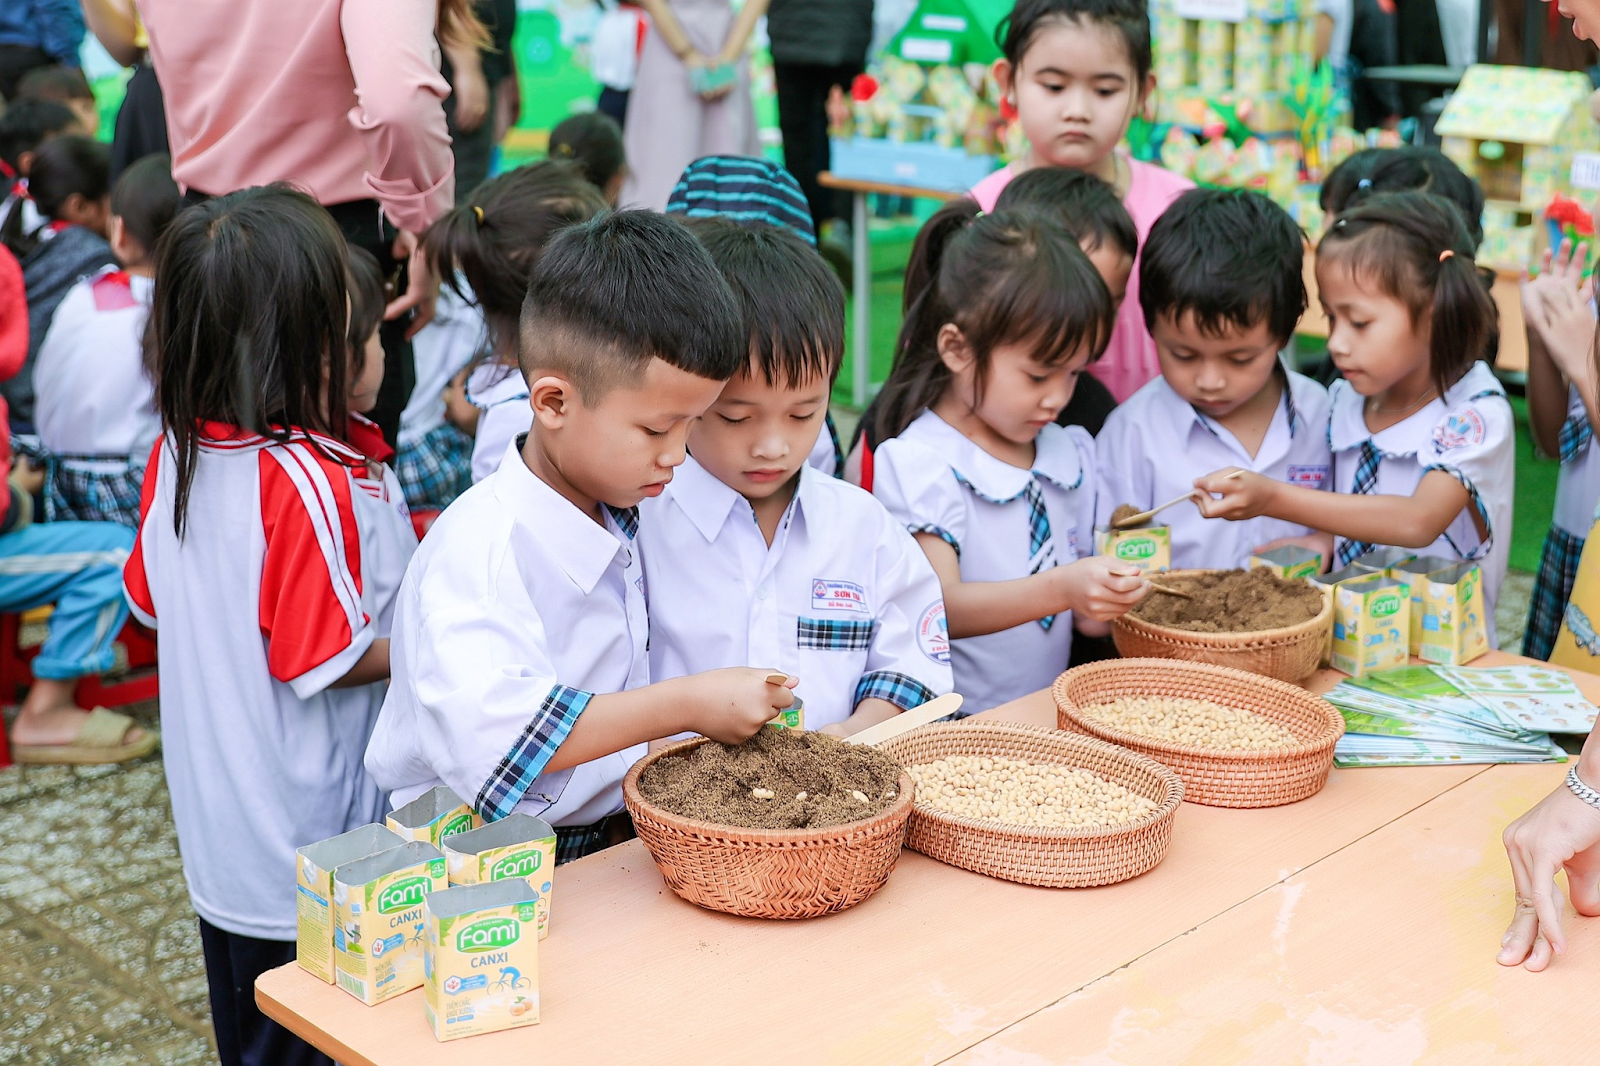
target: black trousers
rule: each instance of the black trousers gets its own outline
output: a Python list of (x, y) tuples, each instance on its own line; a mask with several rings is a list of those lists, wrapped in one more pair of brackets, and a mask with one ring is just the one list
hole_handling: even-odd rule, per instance
[(153, 67), (147, 59), (138, 66), (127, 84), (124, 98), (116, 117), (111, 152), (110, 174), (112, 182), (131, 164), (148, 155), (169, 153), (169, 143), (164, 110), (164, 98)]
[(810, 208), (815, 228), (820, 232), (823, 221), (850, 217), (846, 197), (840, 191), (822, 188), (816, 176), (831, 166), (826, 103), (833, 85), (838, 85), (848, 91), (852, 80), (863, 70), (860, 64), (829, 66), (806, 64), (774, 63), (775, 88), (786, 167), (797, 180)]
[(262, 1014), (255, 1001), (254, 984), (260, 974), (295, 960), (296, 943), (257, 939), (226, 932), (198, 918), (217, 1047), (222, 1066), (332, 1066), (334, 1061)]

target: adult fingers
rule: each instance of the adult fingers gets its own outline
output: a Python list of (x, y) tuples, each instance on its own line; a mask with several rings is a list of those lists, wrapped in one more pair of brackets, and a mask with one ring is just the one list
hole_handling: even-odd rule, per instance
[(1545, 854), (1537, 854), (1531, 857), (1527, 867), (1531, 884), (1531, 896), (1536, 910), (1541, 934), (1549, 943), (1555, 954), (1564, 954), (1566, 945), (1561, 912), (1564, 899), (1554, 879), (1560, 863)]
[(1580, 914), (1591, 917), (1600, 916), (1600, 849), (1590, 849), (1575, 856), (1565, 864), (1568, 894), (1576, 911)]
[(1507, 850), (1514, 886), (1514, 912), (1508, 928), (1502, 939), (1502, 946), (1496, 960), (1502, 965), (1513, 966), (1521, 964), (1529, 955), (1538, 931), (1537, 913), (1531, 899), (1530, 885), (1520, 846), (1515, 839), (1516, 826), (1512, 825), (1505, 833), (1503, 839)]

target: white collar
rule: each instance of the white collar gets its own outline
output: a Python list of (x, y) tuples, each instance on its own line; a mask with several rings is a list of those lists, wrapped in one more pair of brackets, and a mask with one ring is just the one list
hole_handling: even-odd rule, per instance
[(518, 368), (505, 366), (497, 363), (484, 363), (472, 371), (467, 380), (466, 389), (468, 401), (482, 409), (487, 409), (501, 403), (529, 397), (527, 382)]
[(1461, 404), (1489, 395), (1504, 396), (1504, 389), (1484, 361), (1473, 364), (1465, 374), (1441, 396), (1437, 397), (1396, 424), (1374, 434), (1368, 429), (1364, 415), (1366, 399), (1359, 394), (1344, 380), (1336, 381), (1331, 392), (1332, 408), (1328, 432), (1329, 445), (1333, 452), (1346, 451), (1370, 440), (1382, 454), (1395, 457), (1415, 454), (1429, 435), (1418, 430), (1430, 429)]
[(927, 410), (908, 427), (907, 436), (921, 438), (948, 461), (960, 479), (982, 496), (996, 502), (1008, 501), (1023, 492), (1032, 476), (1042, 477), (1069, 491), (1080, 487), (1084, 479), (1082, 456), (1076, 443), (1064, 428), (1052, 425), (1044, 428), (1035, 439), (1036, 455), (1031, 469), (1015, 466), (990, 454), (931, 410)]
[[(715, 541), (739, 503), (745, 504), (742, 513), (755, 522), (753, 509), (742, 495), (718, 479), (689, 455), (675, 473), (666, 491), (710, 544)], [(786, 521), (795, 513), (803, 511), (807, 498), (816, 496), (816, 477), (826, 477), (807, 463), (802, 466), (799, 473), (800, 478)]]
[(509, 509), (517, 523), (537, 542), (547, 560), (559, 567), (584, 594), (589, 595), (614, 560), (626, 548), (626, 525), (636, 509), (625, 511), (605, 507), (606, 527), (598, 525), (529, 469), (519, 451), (520, 438), (511, 444), (493, 477), (495, 496)]

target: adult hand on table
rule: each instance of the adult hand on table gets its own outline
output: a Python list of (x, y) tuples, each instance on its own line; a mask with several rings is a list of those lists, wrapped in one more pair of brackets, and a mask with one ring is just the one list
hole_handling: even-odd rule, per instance
[(408, 311), (415, 312), (405, 335), (409, 340), (433, 319), (439, 290), (439, 282), (429, 266), (417, 234), (401, 230), (392, 244), (392, 254), (396, 260), (405, 260), (408, 264), (408, 280), (406, 292), (398, 296), (387, 305), (384, 315), (386, 321), (396, 319)]
[[(1566, 868), (1570, 898), (1577, 913), (1587, 916), (1600, 916), (1600, 810), (1580, 799), (1563, 783), (1540, 803), (1509, 826), (1503, 835), (1515, 882), (1516, 908), (1496, 961), (1505, 966), (1524, 965), (1529, 971), (1543, 971), (1556, 955), (1565, 953), (1566, 943), (1561, 921), (1564, 900), (1554, 878), (1558, 870)], [(1584, 760), (1579, 760), (1580, 775), (1592, 788), (1600, 774), (1592, 769), (1585, 772)]]

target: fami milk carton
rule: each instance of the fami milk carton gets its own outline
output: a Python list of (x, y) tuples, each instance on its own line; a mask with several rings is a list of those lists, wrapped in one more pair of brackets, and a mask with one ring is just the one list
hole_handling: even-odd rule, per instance
[(1335, 607), (1332, 666), (1352, 676), (1361, 677), (1374, 672), (1405, 665), (1409, 658), (1410, 587), (1378, 572), (1344, 582), (1334, 585)]
[(334, 872), (337, 867), (401, 845), (405, 841), (386, 827), (373, 823), (322, 841), (297, 849), (297, 961), (300, 966), (330, 984), (335, 980), (334, 959), (335, 925), (332, 902), (334, 894)]
[(540, 1017), (538, 951), (537, 890), (520, 877), (485, 883), (450, 887), (425, 897), (424, 978), (424, 1010), (429, 1026), (440, 1041), (539, 1023)]
[(1455, 564), (1429, 574), (1420, 582), (1424, 587), (1421, 606), (1423, 618), (1419, 657), (1426, 661), (1446, 665), (1464, 665), (1489, 651), (1487, 632), (1487, 601), (1482, 589), (1482, 573), (1478, 564), (1468, 562)]
[(1254, 553), (1249, 560), (1249, 568), (1268, 568), (1285, 580), (1307, 579), (1314, 578), (1322, 572), (1322, 555), (1313, 549), (1289, 545)]
[(422, 983), (423, 897), (447, 886), (444, 857), (436, 847), (424, 841), (409, 841), (396, 848), (338, 867), (334, 875), (335, 961), (337, 984), (370, 1006), (418, 987)]
[(424, 840), (439, 847), (445, 838), (475, 828), (479, 823), (472, 809), (446, 786), (437, 786), (424, 793), (411, 802), (391, 812), (386, 819), (386, 825), (396, 833), (409, 840)]
[(1407, 582), (1411, 589), (1411, 604), (1409, 646), (1409, 654), (1420, 657), (1421, 652), (1423, 624), (1425, 614), (1423, 600), (1427, 585), (1423, 579), (1429, 574), (1446, 568), (1454, 564), (1455, 560), (1436, 556), (1419, 556), (1392, 568), (1388, 576)]
[(1125, 529), (1114, 529), (1106, 524), (1095, 528), (1095, 554), (1111, 557), (1146, 574), (1171, 570), (1171, 546), (1170, 527), (1162, 525), (1149, 525)]
[(556, 842), (556, 833), (544, 820), (522, 813), (513, 813), (505, 818), (475, 830), (453, 836), (445, 842), (444, 853), (448, 863), (448, 878), (451, 885), (469, 885), (515, 877), (525, 879), (538, 892), (537, 909), (538, 934), (541, 939), (549, 934), (549, 915)]

